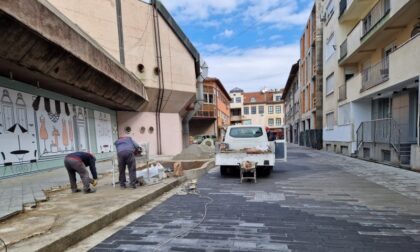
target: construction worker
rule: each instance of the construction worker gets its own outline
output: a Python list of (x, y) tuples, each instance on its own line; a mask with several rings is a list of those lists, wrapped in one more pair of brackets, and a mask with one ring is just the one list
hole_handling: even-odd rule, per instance
[[(74, 152), (66, 156), (64, 160), (64, 164), (66, 168), (68, 173), (72, 192), (75, 193), (82, 191), (77, 188), (76, 177), (76, 173), (78, 173), (82, 181), (83, 185), (83, 191), (86, 193), (94, 193), (95, 189), (90, 188), (90, 184), (96, 187), (97, 181), (97, 173), (95, 164), (96, 158), (92, 154), (85, 152)], [(93, 179), (89, 178), (89, 173), (86, 168), (86, 166), (89, 166)]]
[(136, 174), (136, 167), (135, 152), (142, 148), (129, 136), (121, 137), (113, 144), (116, 146), (118, 159), (119, 177), (120, 189), (126, 189), (126, 177), (125, 173), (126, 169), (126, 166), (128, 166), (129, 178), (130, 182), (129, 183), (130, 187), (134, 189), (136, 188), (137, 181)]

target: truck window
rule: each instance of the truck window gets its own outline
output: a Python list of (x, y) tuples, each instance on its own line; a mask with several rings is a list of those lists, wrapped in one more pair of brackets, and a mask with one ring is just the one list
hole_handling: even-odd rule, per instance
[(260, 137), (263, 135), (263, 131), (261, 127), (241, 127), (239, 128), (231, 128), (229, 135), (234, 138), (253, 138)]

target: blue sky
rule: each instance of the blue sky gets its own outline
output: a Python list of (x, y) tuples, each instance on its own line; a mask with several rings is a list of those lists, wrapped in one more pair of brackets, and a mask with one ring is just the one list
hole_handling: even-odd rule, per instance
[(264, 87), (271, 88), (280, 88), (284, 87), (290, 68), (299, 58), (299, 41), (313, 5), (313, 0), (161, 0), (196, 47), (209, 65), (209, 75), (220, 79), (228, 90), (236, 86), (248, 91), (256, 91)]

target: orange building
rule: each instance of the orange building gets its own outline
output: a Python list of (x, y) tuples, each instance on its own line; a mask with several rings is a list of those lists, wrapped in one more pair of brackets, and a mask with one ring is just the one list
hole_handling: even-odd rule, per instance
[(231, 99), (228, 93), (219, 79), (210, 77), (204, 81), (204, 102), (200, 111), (196, 113), (190, 122), (190, 136), (199, 139), (203, 136), (208, 137), (212, 137), (218, 139), (222, 139), (226, 129), (230, 124), (230, 103)]

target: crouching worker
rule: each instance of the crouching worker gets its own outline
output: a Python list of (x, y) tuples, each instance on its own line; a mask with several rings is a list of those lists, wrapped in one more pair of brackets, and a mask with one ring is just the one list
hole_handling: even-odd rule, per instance
[[(91, 183), (95, 187), (97, 183), (97, 173), (95, 164), (96, 158), (92, 154), (84, 152), (76, 152), (69, 154), (65, 157), (64, 162), (66, 168), (68, 173), (72, 192), (75, 193), (82, 191), (77, 188), (76, 177), (76, 173), (78, 173), (82, 181), (83, 185), (83, 191), (86, 193), (94, 193), (95, 190), (89, 187)], [(93, 179), (90, 178), (89, 173), (86, 168), (86, 166), (89, 166)]]
[(136, 188), (137, 181), (136, 174), (136, 164), (135, 155), (137, 155), (139, 150), (141, 149), (137, 143), (130, 137), (121, 137), (113, 144), (116, 146), (118, 159), (119, 176), (119, 180), (120, 188), (122, 189), (126, 188), (126, 175), (125, 173), (126, 169), (126, 165), (128, 168), (130, 184), (130, 187), (134, 189)]

